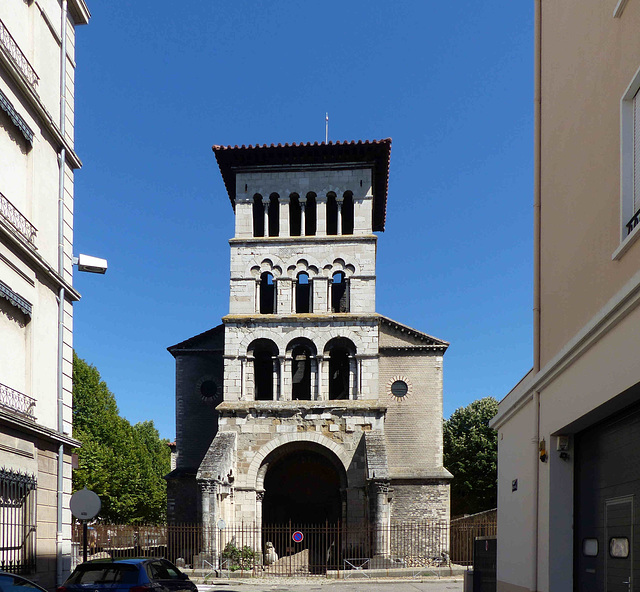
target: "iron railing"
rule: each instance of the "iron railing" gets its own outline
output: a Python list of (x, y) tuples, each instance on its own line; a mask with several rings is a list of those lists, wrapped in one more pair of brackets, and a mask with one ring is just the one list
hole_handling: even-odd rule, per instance
[[(160, 526), (132, 526), (96, 524), (88, 527), (88, 555), (93, 558), (104, 557), (165, 557), (176, 564), (223, 574), (230, 571), (244, 571), (251, 575), (270, 576), (307, 576), (328, 575), (348, 577), (353, 570), (372, 570), (410, 577), (430, 571), (447, 573), (451, 564), (472, 565), (474, 538), (495, 529), (495, 523), (477, 525), (451, 524), (447, 521), (426, 521), (398, 524), (382, 527), (372, 524), (350, 525), (331, 523), (312, 525), (280, 524), (276, 525), (232, 524), (220, 528), (194, 524), (175, 524)], [(73, 535), (74, 549), (82, 548), (82, 525), (75, 525)]]
[(36, 400), (12, 388), (0, 383), (0, 406), (4, 407), (33, 419), (34, 417), (34, 411), (36, 404)]
[(638, 210), (626, 225), (627, 231), (628, 236), (640, 222), (640, 210)]
[(35, 248), (35, 241), (37, 233), (37, 230), (21, 212), (0, 192), (0, 215), (18, 232)]
[(39, 80), (38, 76), (28, 60), (2, 21), (0, 19), (0, 46), (8, 55), (16, 67), (25, 77), (35, 92)]
[(27, 574), (35, 571), (36, 563), (36, 480), (34, 476), (24, 474), (0, 468), (0, 570), (20, 574)]

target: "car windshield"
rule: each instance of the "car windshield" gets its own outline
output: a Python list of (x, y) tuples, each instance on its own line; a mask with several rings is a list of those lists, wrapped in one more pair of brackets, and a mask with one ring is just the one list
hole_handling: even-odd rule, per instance
[(129, 584), (133, 584), (137, 583), (138, 577), (138, 571), (136, 566), (127, 564), (102, 564), (98, 565), (84, 565), (78, 566), (67, 582), (69, 584), (111, 584), (116, 583)]
[(33, 592), (41, 590), (31, 583), (16, 577), (10, 575), (2, 574), (0, 577), (0, 592), (10, 592), (23, 591), (27, 589)]

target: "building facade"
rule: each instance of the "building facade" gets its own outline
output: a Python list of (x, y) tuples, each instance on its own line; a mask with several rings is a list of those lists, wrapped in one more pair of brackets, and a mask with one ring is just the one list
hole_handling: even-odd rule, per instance
[(89, 13), (83, 0), (7, 0), (0, 3), (0, 523), (0, 569), (24, 573), (48, 588), (62, 582), (70, 566), (71, 516), (68, 505), (71, 491), (71, 449), (79, 444), (71, 438), (72, 408), (72, 356), (73, 304), (79, 297), (72, 284), (73, 206), (73, 174), (82, 165), (74, 150), (74, 49), (75, 27), (89, 22)]
[(235, 236), (231, 239), (230, 307), (221, 325), (169, 348), (176, 361), (177, 463), (169, 478), (169, 516), (172, 521), (201, 521), (213, 528), (221, 518), (227, 523), (249, 522), (260, 525), (341, 523), (354, 525), (369, 522), (381, 525), (421, 520), (449, 520), (449, 473), (442, 466), (442, 362), (448, 343), (381, 316), (375, 309), (377, 231), (384, 231), (391, 140), (363, 142), (243, 147), (213, 147), (235, 214)]
[(498, 590), (505, 592), (579, 590), (633, 590), (640, 581), (640, 365), (637, 360), (640, 329), (640, 176), (640, 37), (640, 3), (635, 0), (570, 0), (546, 2), (536, 1), (536, 92), (534, 344), (534, 367), (501, 402), (493, 425), (498, 431)]

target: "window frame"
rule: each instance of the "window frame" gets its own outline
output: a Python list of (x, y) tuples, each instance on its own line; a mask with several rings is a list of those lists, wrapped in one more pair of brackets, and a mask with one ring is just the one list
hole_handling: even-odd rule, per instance
[(640, 69), (639, 67), (621, 98), (620, 105), (620, 243), (612, 255), (612, 260), (619, 260), (624, 254), (636, 241), (640, 235), (640, 223), (629, 233), (626, 225), (632, 220), (636, 213), (633, 209), (634, 201), (634, 167), (635, 153), (638, 152), (638, 163), (640, 168), (640, 129), (637, 151), (635, 144), (634, 104), (637, 95), (640, 102)]

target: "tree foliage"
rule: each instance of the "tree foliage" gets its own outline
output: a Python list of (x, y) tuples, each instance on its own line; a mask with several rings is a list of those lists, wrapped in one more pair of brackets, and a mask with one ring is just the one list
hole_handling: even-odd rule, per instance
[(102, 503), (100, 516), (105, 522), (126, 524), (161, 523), (166, 520), (166, 483), (162, 477), (170, 471), (170, 451), (166, 440), (162, 440), (152, 421), (146, 421), (132, 425), (124, 418), (120, 416), (114, 395), (110, 391), (96, 368), (78, 357), (74, 351), (73, 374), (73, 436), (82, 442), (82, 447), (77, 450), (79, 468), (73, 471), (73, 491), (86, 487), (100, 496)]
[(465, 407), (457, 409), (444, 424), (444, 465), (454, 476), (451, 485), (451, 516), (471, 514), (494, 508), (497, 502), (497, 433), (489, 425), (489, 420), (497, 414), (498, 401), (492, 397), (486, 397), (475, 401)]

